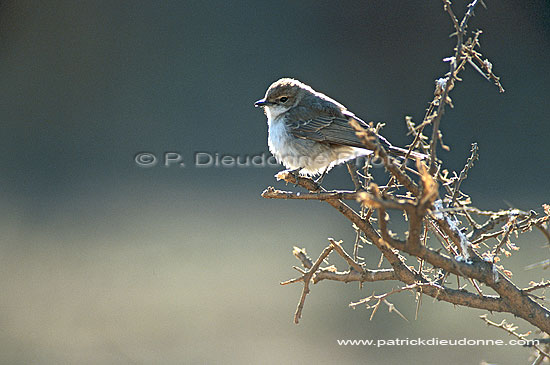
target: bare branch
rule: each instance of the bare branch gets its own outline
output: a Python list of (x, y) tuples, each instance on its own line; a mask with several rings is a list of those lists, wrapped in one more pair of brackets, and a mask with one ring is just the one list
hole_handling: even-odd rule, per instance
[(344, 282), (346, 283), (351, 282), (369, 282), (393, 280), (398, 280), (393, 269), (364, 270), (361, 272), (354, 270), (350, 270), (343, 272), (321, 269), (314, 275), (313, 280), (314, 284), (315, 284), (323, 280), (328, 280)]
[(323, 251), (319, 257), (315, 262), (311, 268), (307, 271), (303, 277), (303, 282), (304, 284), (301, 296), (294, 318), (294, 322), (297, 324), (299, 323), (304, 305), (306, 297), (310, 293), (309, 286), (310, 282), (313, 276), (318, 269), (321, 264), (330, 253), (333, 249), (333, 245), (328, 245)]
[[(399, 280), (407, 284), (425, 280), (405, 265), (368, 222), (364, 220), (348, 206), (339, 200), (326, 200), (327, 203), (339, 211), (362, 230), (366, 235), (378, 248), (392, 266)], [(484, 262), (473, 264), (462, 263), (451, 259), (429, 248), (421, 246), (415, 256), (425, 260), (434, 266), (455, 274), (473, 278), (483, 282), (487, 281), (495, 275), (496, 281), (509, 283), (506, 278), (493, 271), (492, 266), (486, 266)], [(483, 296), (461, 291), (454, 291), (450, 289), (438, 290), (428, 287), (423, 288), (423, 293), (438, 299), (454, 304), (500, 312), (510, 312), (513, 310), (506, 301), (497, 297)], [(390, 246), (405, 251), (405, 243), (388, 237)], [(307, 188), (316, 186), (311, 179), (300, 178), (298, 182), (300, 186)], [(296, 178), (288, 172), (281, 176), (289, 183), (296, 183)], [(522, 315), (528, 317), (527, 311), (532, 308), (528, 305), (522, 309)], [(544, 313), (538, 310), (536, 320), (540, 320)], [(535, 302), (530, 301), (538, 307), (543, 308)]]
[[(506, 320), (502, 320), (499, 324), (488, 319), (486, 314), (479, 316), (488, 326), (492, 326), (503, 330), (509, 334), (521, 340), (525, 340), (530, 333), (523, 334), (519, 334), (515, 331), (518, 327), (513, 325), (506, 322)], [(546, 352), (537, 345), (532, 345), (539, 353), (545, 357), (549, 357), (550, 359), (550, 355)]]
[(363, 272), (363, 267), (361, 266), (350, 257), (341, 246), (341, 241), (337, 243), (334, 239), (330, 238), (329, 237), (329, 241), (332, 245), (334, 250), (342, 257), (347, 261), (350, 266), (360, 273)]
[(453, 187), (453, 191), (450, 202), (449, 202), (448, 206), (451, 207), (455, 205), (456, 199), (462, 183), (467, 177), (468, 171), (473, 167), (474, 161), (478, 159), (479, 157), (478, 151), (478, 147), (477, 143), (472, 143), (471, 150), (471, 155), (467, 161), (467, 162), (460, 174), (458, 179), (455, 183)]
[(357, 200), (361, 193), (349, 191), (332, 191), (312, 193), (306, 193), (277, 190), (272, 187), (268, 187), (261, 195), (262, 197), (272, 199), (288, 199), (311, 200), (326, 200), (330, 199), (351, 200)]
[(415, 195), (418, 195), (419, 189), (415, 182), (407, 175), (394, 163), (380, 143), (372, 140), (374, 134), (372, 131), (364, 129), (357, 121), (350, 119), (349, 123), (355, 130), (357, 135), (361, 140), (361, 142), (365, 145), (367, 149), (373, 150), (382, 160), (386, 168), (397, 180), (401, 184), (408, 190)]
[(521, 290), (524, 292), (530, 292), (548, 287), (550, 286), (550, 281), (545, 281), (547, 282), (535, 283), (531, 286)]

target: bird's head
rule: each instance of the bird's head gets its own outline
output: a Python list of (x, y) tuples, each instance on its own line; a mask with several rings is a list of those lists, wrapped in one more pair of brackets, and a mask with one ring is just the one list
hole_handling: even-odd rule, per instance
[(298, 105), (303, 98), (308, 94), (312, 94), (313, 90), (308, 86), (297, 80), (288, 78), (282, 78), (271, 85), (268, 89), (263, 99), (256, 101), (254, 105), (257, 107), (264, 107), (264, 110), (268, 118), (275, 118), (281, 114)]

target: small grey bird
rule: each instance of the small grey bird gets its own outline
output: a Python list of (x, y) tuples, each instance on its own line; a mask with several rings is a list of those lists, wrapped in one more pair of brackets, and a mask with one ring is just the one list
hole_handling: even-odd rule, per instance
[[(362, 155), (366, 155), (373, 152), (366, 149), (354, 130), (348, 123), (351, 117), (367, 129), (371, 128), (366, 123), (349, 111), (341, 104), (327, 96), (314, 90), (309, 86), (297, 80), (289, 78), (282, 78), (271, 85), (268, 89), (264, 98), (255, 102), (255, 107), (263, 107), (267, 117), (268, 129), (268, 143), (271, 153), (288, 169), (306, 176), (313, 176), (321, 174), (321, 178), (335, 165), (348, 161)], [(397, 156), (405, 156), (407, 150), (395, 147), (383, 137), (378, 135), (379, 140), (390, 154)], [(428, 156), (413, 152), (410, 157), (423, 159)]]

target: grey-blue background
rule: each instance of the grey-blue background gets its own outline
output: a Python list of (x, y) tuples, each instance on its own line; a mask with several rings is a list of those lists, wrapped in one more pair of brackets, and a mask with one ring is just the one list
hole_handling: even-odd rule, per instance
[[(340, 101), (365, 120), (385, 121), (384, 135), (397, 145), (409, 143), (403, 118), (410, 114), (418, 123), (433, 95), (433, 82), (449, 69), (442, 59), (450, 55), (456, 39), (448, 38), (452, 26), (439, 1), (281, 1), (275, 2), (243, 1), (17, 1), (0, 3), (0, 152), (1, 253), (0, 258), (0, 363), (148, 363), (219, 362), (290, 363), (302, 361), (324, 363), (394, 363), (405, 356), (412, 362), (447, 357), (449, 363), (489, 361), (507, 363), (526, 360), (526, 349), (485, 347), (461, 348), (424, 347), (344, 348), (336, 345), (339, 338), (508, 338), (502, 333), (486, 329), (476, 317), (483, 313), (425, 300), (418, 321), (405, 322), (382, 310), (369, 322), (370, 310), (348, 310), (347, 303), (398, 284), (356, 286), (327, 283), (314, 286), (299, 327), (290, 323), (301, 287), (279, 287), (278, 282), (294, 276), (291, 246), (300, 245), (316, 256), (331, 236), (343, 240), (348, 248), (355, 238), (349, 223), (327, 207), (315, 202), (265, 201), (258, 194), (271, 183), (278, 168), (195, 168), (192, 161), (196, 151), (244, 156), (267, 152), (265, 116), (252, 106), (274, 80), (284, 76), (296, 77)], [(472, 142), (479, 142), (481, 158), (463, 186), (481, 208), (536, 208), (549, 199), (548, 124), (550, 9), (549, 1), (487, 1), (488, 10), (479, 7), (469, 29), (483, 28), (481, 51), (490, 59), (506, 90), (504, 94), (469, 68), (451, 95), (456, 108), (448, 110), (441, 127), (451, 152), (440, 152), (450, 170), (461, 170)], [(524, 273), (523, 265), (547, 257), (542, 238), (535, 234), (520, 243), (519, 260), (507, 261), (522, 284), (545, 275), (544, 271)], [(161, 158), (165, 152), (179, 152), (187, 166), (139, 168), (133, 157), (146, 150)], [(339, 167), (325, 180), (329, 187), (352, 187), (344, 168)], [(414, 318), (414, 297), (406, 292), (393, 299), (409, 319)], [(364, 250), (372, 267), (379, 261), (376, 250)], [(462, 15), (467, 2), (455, 1), (454, 12)]]

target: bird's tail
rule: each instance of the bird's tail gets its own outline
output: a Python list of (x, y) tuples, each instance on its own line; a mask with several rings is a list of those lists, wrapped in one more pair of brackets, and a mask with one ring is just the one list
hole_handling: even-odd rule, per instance
[(387, 150), (389, 154), (395, 157), (399, 157), (403, 158), (407, 156), (407, 158), (424, 160), (428, 160), (429, 156), (425, 154), (413, 151), (412, 150), (409, 154), (409, 150), (398, 147), (393, 146), (387, 139), (380, 135), (377, 135), (379, 141), (383, 147)]
[(413, 151), (412, 150), (409, 154), (409, 150), (393, 146), (394, 145), (388, 145), (390, 146), (385, 146), (387, 149), (389, 154), (396, 157), (406, 157), (408, 154), (408, 158), (424, 160), (428, 160), (429, 156), (425, 154)]
[(375, 134), (378, 140), (381, 144), (388, 152), (391, 155), (395, 157), (405, 157), (415, 159), (426, 160), (430, 157), (425, 154), (413, 151), (410, 152), (406, 149), (401, 148), (393, 146), (386, 138), (374, 132), (373, 128), (369, 126), (366, 122), (356, 116), (352, 112), (345, 115), (347, 115), (353, 119), (359, 122), (363, 128), (370, 130), (374, 134)]

